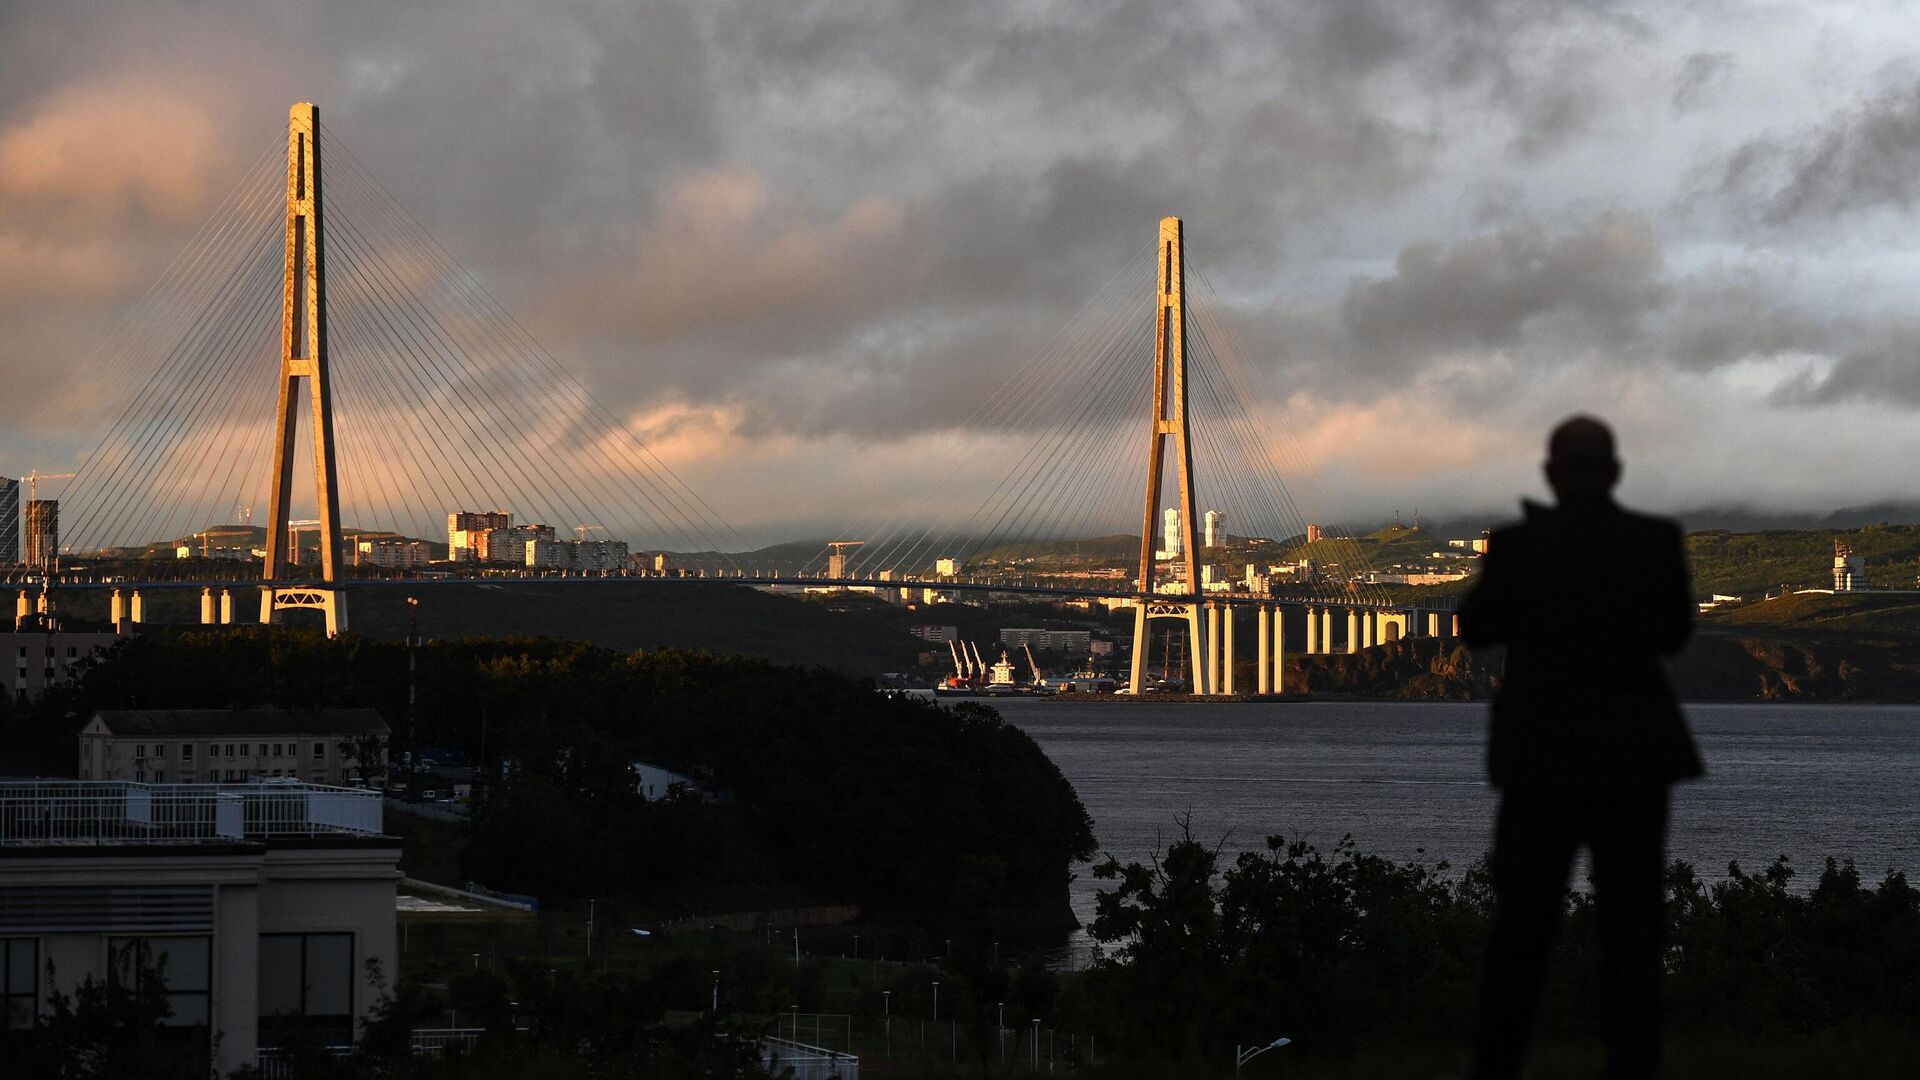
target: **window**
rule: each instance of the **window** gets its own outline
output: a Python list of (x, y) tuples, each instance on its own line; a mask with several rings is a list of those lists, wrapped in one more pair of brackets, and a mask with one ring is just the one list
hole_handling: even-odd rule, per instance
[(277, 743), (273, 745), (273, 756), (277, 758), (283, 756), (283, 744)]
[(317, 934), (265, 934), (260, 937), (258, 954), (260, 1030), (262, 1045), (277, 1045), (280, 1034), (295, 1026), (302, 1027), (328, 1044), (343, 1045), (351, 1042), (353, 1027), (353, 935), (344, 933)]
[(183, 744), (181, 747), (181, 759), (183, 763), (192, 761), (194, 757), (194, 748), (193, 744)]
[(268, 746), (265, 744), (258, 744), (258, 751), (257, 756), (263, 759), (268, 756)]
[(23, 659), (27, 658), (28, 652), (27, 647), (23, 646), (18, 648), (18, 658)]
[(236, 771), (230, 768), (225, 770), (225, 782), (231, 783), (236, 781)]
[(316, 760), (323, 760), (325, 756), (325, 743), (317, 741), (313, 743), (313, 758)]
[(128, 986), (129, 980), (157, 977), (161, 979), (172, 1012), (163, 1023), (169, 1027), (208, 1026), (210, 1011), (210, 938), (205, 936), (185, 937), (143, 937), (109, 938), (109, 976)]
[(135, 758), (145, 758), (147, 755), (147, 744), (137, 744), (135, 754)]
[(71, 660), (77, 658), (77, 647), (69, 646), (66, 651), (67, 658)]
[(147, 779), (146, 769), (137, 769), (135, 775), (135, 781), (138, 783), (145, 783)]
[(238, 756), (235, 752), (235, 744), (226, 744), (225, 751), (225, 756), (229, 758), (237, 757)]
[(38, 952), (36, 939), (23, 938), (19, 939), (0, 939), (0, 1016), (4, 1017), (0, 1030), (18, 1030), (33, 1027), (37, 1016)]
[(165, 783), (165, 769), (155, 769), (153, 775), (153, 781), (156, 785)]

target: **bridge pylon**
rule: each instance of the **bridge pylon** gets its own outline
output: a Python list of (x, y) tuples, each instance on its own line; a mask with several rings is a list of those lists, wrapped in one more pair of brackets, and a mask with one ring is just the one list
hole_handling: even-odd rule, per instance
[(294, 608), (317, 608), (323, 612), (329, 637), (347, 628), (345, 597), (335, 586), (341, 544), (337, 464), (328, 355), (324, 229), (317, 108), (309, 102), (292, 105), (289, 116), (282, 342), (275, 434), (272, 497), (265, 541), (264, 581), (283, 582), (290, 560), (288, 531), (299, 406), (303, 390), (311, 420), (319, 530), (320, 581), (292, 588), (268, 584), (262, 588), (261, 623), (277, 622), (281, 612)]
[[(1202, 616), (1194, 532), (1197, 523), (1188, 404), (1185, 313), (1186, 303), (1182, 222), (1175, 216), (1160, 221), (1157, 282), (1154, 390), (1138, 580), (1143, 597), (1136, 608), (1130, 686), (1135, 695), (1144, 691), (1152, 618), (1178, 618), (1187, 622), (1192, 692), (1203, 695), (1217, 692), (1206, 661), (1210, 654), (1206, 622)], [(1184, 573), (1184, 590), (1159, 599), (1153, 529), (1159, 516), (1168, 440), (1173, 440), (1177, 476), (1180, 550), (1176, 556)]]

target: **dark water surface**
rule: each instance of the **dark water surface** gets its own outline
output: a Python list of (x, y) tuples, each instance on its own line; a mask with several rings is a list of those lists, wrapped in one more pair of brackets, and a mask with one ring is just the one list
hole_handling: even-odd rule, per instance
[[(1496, 795), (1483, 780), (1484, 704), (1372, 702), (1253, 704), (1054, 703), (1025, 698), (993, 702), (1005, 718), (1032, 735), (1074, 786), (1092, 817), (1101, 849), (1125, 861), (1143, 859), (1179, 832), (1179, 817), (1189, 814), (1196, 837), (1232, 851), (1261, 847), (1269, 834), (1305, 837), (1324, 850), (1349, 833), (1361, 851), (1401, 860), (1448, 861), (1460, 868), (1480, 857), (1489, 845)], [(1692, 861), (1704, 878), (1720, 878), (1731, 859), (1756, 872), (1781, 853), (1792, 858), (1802, 887), (1810, 887), (1826, 855), (1855, 860), (1865, 879), (1877, 882), (1887, 868), (1920, 871), (1920, 706), (1689, 705), (1688, 716), (1707, 765), (1707, 778), (1676, 788), (1669, 854)], [(1083, 868), (1073, 887), (1073, 906), (1083, 922), (1091, 919), (1096, 881)]]

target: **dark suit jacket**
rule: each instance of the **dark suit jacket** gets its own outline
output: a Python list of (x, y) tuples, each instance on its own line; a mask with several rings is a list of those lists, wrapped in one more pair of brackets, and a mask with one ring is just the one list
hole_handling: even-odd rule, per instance
[(1506, 645), (1505, 681), (1493, 705), (1488, 754), (1490, 778), (1499, 788), (1582, 790), (1661, 785), (1702, 774), (1701, 762), (1668, 681), (1662, 658), (1678, 651), (1690, 634), (1694, 608), (1679, 528), (1675, 522), (1627, 512), (1606, 496), (1593, 496), (1549, 508), (1527, 502), (1525, 521), (1493, 532), (1478, 580), (1458, 609), (1463, 637), (1472, 646)]

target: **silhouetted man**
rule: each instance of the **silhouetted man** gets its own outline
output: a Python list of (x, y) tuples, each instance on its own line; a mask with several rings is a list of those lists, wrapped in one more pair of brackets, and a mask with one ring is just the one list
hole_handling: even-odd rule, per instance
[(1495, 899), (1472, 1076), (1479, 1080), (1517, 1077), (1530, 1035), (1574, 852), (1583, 843), (1590, 849), (1598, 926), (1607, 1078), (1656, 1077), (1660, 1061), (1659, 981), (1664, 920), (1663, 873), (1669, 785), (1703, 771), (1660, 659), (1677, 651), (1688, 637), (1694, 610), (1678, 525), (1622, 510), (1609, 494), (1621, 475), (1610, 430), (1597, 419), (1581, 416), (1564, 421), (1551, 435), (1545, 472), (1559, 505), (1524, 504), (1525, 521), (1492, 533), (1479, 578), (1459, 609), (1462, 634), (1471, 646), (1506, 645), (1504, 685), (1493, 703), (1488, 758), (1491, 783), (1502, 792), (1492, 859)]

